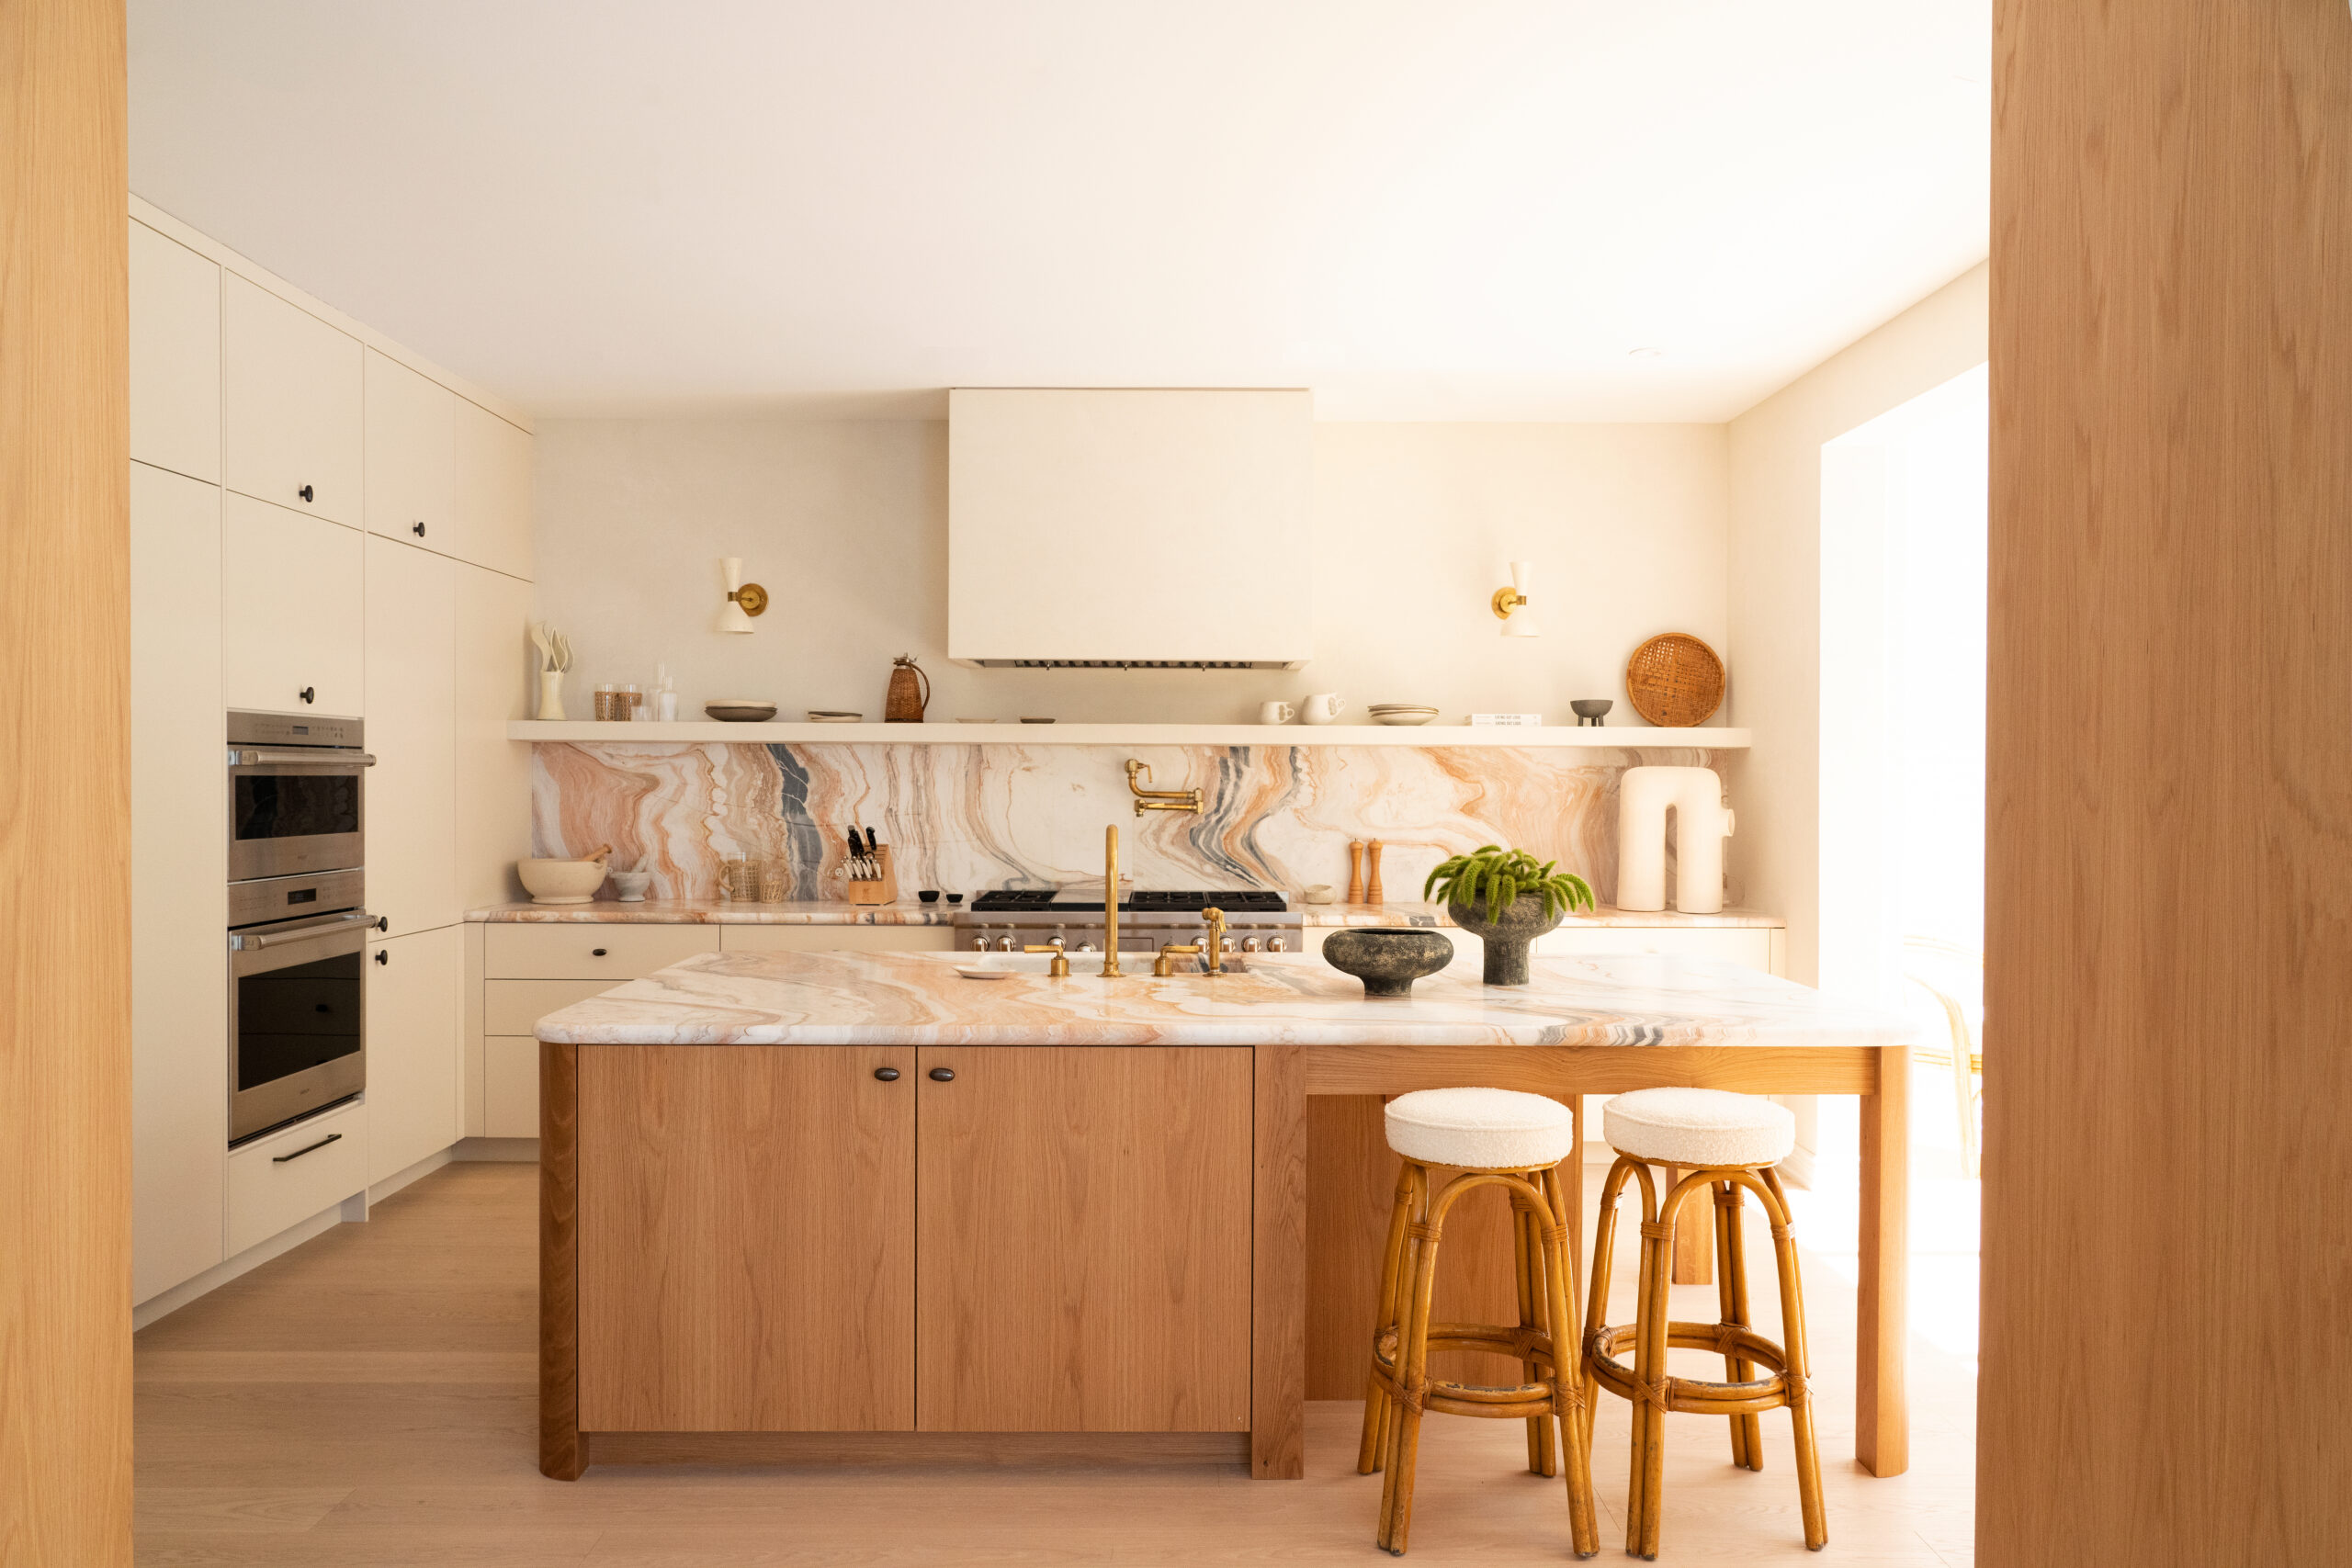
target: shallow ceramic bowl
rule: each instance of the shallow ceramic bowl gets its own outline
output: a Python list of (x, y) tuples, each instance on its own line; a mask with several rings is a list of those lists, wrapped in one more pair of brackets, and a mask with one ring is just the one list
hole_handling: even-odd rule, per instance
[(1417, 726), (1428, 724), (1437, 716), (1434, 712), (1402, 712), (1391, 711), (1376, 713), (1372, 716), (1377, 724), (1394, 726)]
[(1452, 942), (1439, 931), (1419, 928), (1347, 928), (1331, 933), (1322, 944), (1322, 956), (1335, 967), (1363, 981), (1366, 998), (1408, 998), (1414, 980), (1442, 971), (1455, 955)]
[(808, 721), (812, 723), (839, 723), (847, 724), (862, 722), (863, 713), (848, 712), (834, 710), (808, 710), (807, 716)]
[(763, 722), (774, 718), (778, 710), (776, 705), (748, 699), (716, 699), (706, 705), (705, 713), (714, 719), (726, 722)]
[(591, 901), (608, 873), (604, 862), (549, 858), (529, 858), (516, 862), (519, 878), (537, 904), (583, 904)]
[(654, 874), (645, 871), (616, 871), (609, 873), (619, 901), (628, 902), (644, 901)]
[(1336, 890), (1330, 885), (1313, 885), (1301, 889), (1301, 898), (1309, 904), (1325, 905), (1336, 902)]

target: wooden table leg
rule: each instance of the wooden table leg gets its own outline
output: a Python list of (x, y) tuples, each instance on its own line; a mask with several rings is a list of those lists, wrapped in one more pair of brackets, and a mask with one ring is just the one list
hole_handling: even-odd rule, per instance
[[(1694, 1201), (1686, 1205), (1678, 1218), (1671, 1276), (1672, 1283), (1705, 1285), (1713, 1282), (1714, 1230), (1713, 1204)], [(1667, 1166), (1661, 1191), (1670, 1191), (1685, 1173), (1683, 1167)]]
[(1860, 1100), (1860, 1212), (1858, 1307), (1856, 1460), (1880, 1478), (1900, 1474), (1908, 1469), (1907, 1373), (1907, 1164), (1910, 1047), (1902, 1045), (1880, 1050), (1878, 1091)]
[(1298, 1479), (1304, 1476), (1304, 1426), (1306, 1407), (1306, 1137), (1305, 1055), (1301, 1046), (1261, 1045), (1255, 1048), (1255, 1114), (1253, 1215), (1251, 1470), (1255, 1479)]

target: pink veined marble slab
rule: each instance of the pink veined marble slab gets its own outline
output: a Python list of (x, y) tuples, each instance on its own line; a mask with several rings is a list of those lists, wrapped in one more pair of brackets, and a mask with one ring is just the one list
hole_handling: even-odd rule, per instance
[[(929, 926), (951, 924), (959, 907), (906, 902), (882, 907), (855, 906), (837, 901), (799, 901), (768, 904), (695, 900), (652, 900), (627, 903), (606, 900), (585, 905), (561, 906), (514, 903), (469, 910), (465, 917), (470, 922), (559, 923)], [(1779, 928), (1786, 924), (1781, 917), (1734, 908), (1713, 916), (1618, 910), (1606, 906), (1563, 919), (1563, 928), (1683, 929)], [(1314, 905), (1293, 900), (1308, 928), (1417, 925), (1453, 926), (1443, 905), (1419, 901), (1394, 901), (1381, 905)]]
[(541, 1018), (539, 1040), (581, 1044), (1318, 1044), (1679, 1046), (1880, 1046), (1913, 1043), (1917, 1032), (1898, 1015), (1836, 1001), (1814, 989), (1724, 962), (1650, 956), (1535, 959), (1527, 987), (1486, 987), (1474, 966), (1462, 964), (1418, 982), (1410, 999), (1367, 1000), (1359, 983), (1310, 955), (1249, 956), (1245, 974), (1202, 976), (1049, 978), (1042, 960), (1007, 956), (985, 964), (1015, 971), (1007, 978), (976, 981), (956, 972), (971, 960), (946, 953), (706, 953)]

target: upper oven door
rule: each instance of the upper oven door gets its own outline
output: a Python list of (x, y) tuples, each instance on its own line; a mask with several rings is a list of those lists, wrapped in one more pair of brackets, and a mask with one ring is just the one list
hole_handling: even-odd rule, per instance
[(360, 752), (293, 749), (239, 749), (230, 751), (229, 829), (229, 875), (232, 881), (360, 867), (364, 861), (364, 774), (373, 759)]

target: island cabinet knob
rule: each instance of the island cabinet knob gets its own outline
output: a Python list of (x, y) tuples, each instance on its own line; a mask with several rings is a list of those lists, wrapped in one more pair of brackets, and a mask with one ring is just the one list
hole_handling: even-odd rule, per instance
[(944, 1083), (953, 1081), (956, 1077), (955, 1069), (948, 1067), (942, 1066), (930, 1069), (928, 1076), (932, 1080)]
[(603, 947), (592, 948), (592, 956), (602, 957), (607, 955), (607, 949)]
[(885, 1066), (875, 1068), (873, 1076), (877, 1079), (886, 1082), (894, 1082), (901, 1077), (900, 1070), (893, 1066)]

